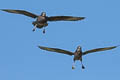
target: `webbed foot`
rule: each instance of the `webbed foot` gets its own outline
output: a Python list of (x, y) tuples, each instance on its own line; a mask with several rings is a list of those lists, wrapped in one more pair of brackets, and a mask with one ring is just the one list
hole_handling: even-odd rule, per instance
[(45, 34), (45, 29), (43, 29), (43, 34)]
[(35, 31), (35, 27), (32, 31), (34, 32)]
[(75, 66), (72, 66), (72, 69), (75, 69)]
[(32, 31), (34, 32), (37, 27), (37, 25), (36, 23)]
[(82, 69), (86, 69), (85, 68), (82, 64)]

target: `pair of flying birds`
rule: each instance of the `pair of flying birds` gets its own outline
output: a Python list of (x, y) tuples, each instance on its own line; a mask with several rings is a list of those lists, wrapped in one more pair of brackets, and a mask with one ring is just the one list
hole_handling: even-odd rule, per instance
[[(39, 29), (44, 28), (43, 31), (44, 34), (45, 32), (45, 27), (48, 26), (48, 23), (46, 22), (51, 21), (76, 21), (85, 19), (85, 17), (80, 17), (66, 16), (53, 16), (49, 17), (45, 15), (47, 14), (44, 12), (41, 13), (41, 15), (37, 15), (23, 10), (16, 10), (6, 9), (2, 9), (0, 10), (5, 11), (11, 13), (22, 14), (26, 16), (33, 17), (31, 18), (36, 18), (36, 21), (32, 22), (32, 23), (34, 26), (33, 30), (34, 32), (36, 28), (41, 28)], [(74, 55), (73, 61), (74, 61), (72, 68), (72, 69), (76, 68), (74, 66), (75, 61), (77, 60), (81, 61), (82, 67), (83, 70), (85, 68), (83, 64), (82, 63), (82, 56), (87, 55), (85, 54), (92, 53), (102, 51), (114, 49), (115, 48), (119, 46), (106, 47), (104, 48), (99, 48), (90, 50), (83, 52), (82, 53), (82, 49), (79, 45), (77, 48), (75, 52), (73, 52), (61, 49), (55, 48), (51, 48), (42, 46), (38, 46), (40, 49), (49, 51), (54, 52), (56, 52), (66, 54), (71, 56)]]

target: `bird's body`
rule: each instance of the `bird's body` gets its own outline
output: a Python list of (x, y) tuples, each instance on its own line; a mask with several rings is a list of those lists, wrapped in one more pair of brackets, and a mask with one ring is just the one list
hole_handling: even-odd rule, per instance
[(81, 59), (82, 55), (81, 54), (83, 53), (78, 54), (78, 52), (75, 52), (74, 55), (74, 60), (73, 58), (74, 61), (79, 60)]
[(49, 51), (61, 53), (66, 54), (71, 56), (74, 55), (73, 61), (74, 61), (72, 68), (72, 69), (76, 68), (74, 66), (75, 61), (77, 60), (81, 61), (82, 67), (82, 69), (85, 69), (84, 65), (82, 63), (82, 56), (87, 55), (85, 54), (92, 53), (102, 51), (114, 49), (115, 48), (119, 46), (106, 47), (104, 48), (100, 48), (89, 50), (84, 52), (83, 53), (81, 48), (82, 47), (78, 46), (75, 52), (71, 52), (66, 50), (55, 48), (51, 48), (40, 46), (38, 46), (39, 48), (44, 50)]
[[(42, 16), (38, 16), (36, 20), (37, 21), (32, 22), (32, 23), (34, 26), (33, 30), (34, 32), (36, 28), (39, 28), (40, 29), (44, 27), (48, 26), (47, 20), (46, 17), (45, 17), (41, 15)], [(45, 29), (44, 28), (43, 33), (45, 33)]]
[[(45, 15), (47, 14), (44, 12), (42, 12), (40, 16), (29, 12), (28, 11), (20, 10), (4, 9), (2, 9), (0, 10), (5, 11), (11, 13), (21, 14), (29, 17), (36, 18), (37, 18), (35, 22), (34, 20), (32, 23), (35, 27), (33, 29), (34, 32), (36, 28), (39, 28), (40, 29), (45, 27), (48, 26), (48, 23), (46, 22), (51, 21), (75, 21), (82, 20), (86, 17), (80, 17), (66, 16), (53, 16), (49, 17)], [(45, 29), (44, 28), (43, 33), (45, 33)]]
[(79, 45), (74, 53), (74, 61), (77, 60), (83, 59), (82, 58), (82, 51), (80, 46)]

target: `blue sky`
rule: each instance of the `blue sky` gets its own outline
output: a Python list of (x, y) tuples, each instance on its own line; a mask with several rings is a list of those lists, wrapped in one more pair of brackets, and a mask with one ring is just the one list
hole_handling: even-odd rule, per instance
[(49, 52), (41, 50), (37, 47), (39, 45), (59, 48), (72, 51), (74, 52), (78, 45), (82, 46), (83, 51), (96, 48), (103, 47), (118, 45), (120, 44), (120, 36), (119, 38), (120, 30), (120, 21), (119, 23), (120, 15), (120, 9), (119, 0), (1, 0), (0, 5), (0, 9), (20, 9), (29, 11), (34, 13), (39, 14), (44, 10), (48, 16), (62, 15), (75, 16), (83, 16), (87, 18), (83, 21), (71, 22), (51, 22), (47, 28), (46, 26), (46, 34), (42, 34), (42, 30), (38, 29), (34, 32), (32, 32), (33, 25), (31, 24), (34, 19), (22, 15), (12, 14), (0, 11), (0, 27), (1, 25), (0, 34), (0, 80), (49, 80), (56, 80), (54, 79), (61, 80), (74, 80), (78, 79), (85, 80), (114, 80), (112, 79), (119, 80), (120, 78), (119, 76), (120, 72), (120, 63), (119, 65), (120, 57), (120, 47), (113, 50), (101, 52), (96, 53), (87, 55), (83, 57), (83, 63), (87, 69), (83, 70), (81, 69), (81, 65), (79, 61), (76, 62), (76, 69), (72, 70), (73, 57), (57, 53)]

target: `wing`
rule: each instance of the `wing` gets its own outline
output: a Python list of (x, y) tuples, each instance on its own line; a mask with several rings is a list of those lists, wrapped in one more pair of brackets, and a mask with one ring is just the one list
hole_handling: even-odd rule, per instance
[(56, 48), (51, 48), (40, 46), (38, 46), (40, 49), (48, 51), (61, 53), (69, 55), (73, 55), (75, 54), (69, 51), (64, 50)]
[(50, 16), (52, 17), (48, 17), (48, 21), (76, 21), (85, 19), (85, 17), (79, 17), (67, 16)]
[(115, 48), (119, 46), (113, 46), (111, 47), (99, 48), (90, 50), (83, 52), (83, 55), (85, 55), (89, 53), (97, 52), (101, 51), (110, 50)]
[(22, 14), (29, 17), (36, 18), (38, 16), (34, 14), (23, 10), (18, 10), (6, 9), (2, 9), (0, 10), (5, 11), (11, 13)]

